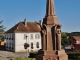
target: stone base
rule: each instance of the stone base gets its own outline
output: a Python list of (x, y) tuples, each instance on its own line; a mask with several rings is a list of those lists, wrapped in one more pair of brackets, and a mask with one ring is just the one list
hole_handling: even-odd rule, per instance
[(38, 55), (36, 56), (36, 60), (68, 60), (68, 56), (65, 52), (65, 50), (60, 50), (58, 51), (39, 51)]

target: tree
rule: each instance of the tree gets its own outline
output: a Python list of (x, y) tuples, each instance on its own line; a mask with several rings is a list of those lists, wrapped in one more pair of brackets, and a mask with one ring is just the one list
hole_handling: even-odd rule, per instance
[(65, 33), (68, 35), (66, 36), (80, 36), (80, 32), (73, 32), (69, 33)]
[(3, 25), (2, 24), (3, 20), (1, 20), (0, 23), (0, 41), (3, 41), (5, 37), (4, 31), (5, 33), (4, 29), (5, 29)]
[(64, 45), (69, 45), (73, 42), (72, 41), (68, 39), (66, 33), (62, 32), (61, 36), (62, 40), (61, 38), (61, 44)]

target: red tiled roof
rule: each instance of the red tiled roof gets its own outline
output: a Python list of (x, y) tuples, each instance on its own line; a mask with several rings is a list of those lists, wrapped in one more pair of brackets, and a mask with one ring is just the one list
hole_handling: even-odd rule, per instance
[(21, 32), (40, 32), (41, 29), (40, 28), (39, 24), (38, 24), (35, 22), (26, 22), (27, 24), (27, 26), (25, 26), (24, 22), (20, 22), (7, 31), (5, 32), (8, 33)]
[(80, 36), (72, 36), (72, 38), (76, 40), (80, 40)]

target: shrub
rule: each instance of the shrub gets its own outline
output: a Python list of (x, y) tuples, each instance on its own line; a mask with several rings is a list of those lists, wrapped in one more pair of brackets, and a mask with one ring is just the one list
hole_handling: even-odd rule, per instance
[(31, 58), (35, 58), (35, 56), (36, 56), (38, 52), (31, 52), (29, 57)]
[(71, 52), (67, 52), (68, 56), (68, 59), (79, 59), (80, 58), (79, 55), (80, 57), (80, 52), (79, 51), (75, 51), (73, 52), (72, 50)]

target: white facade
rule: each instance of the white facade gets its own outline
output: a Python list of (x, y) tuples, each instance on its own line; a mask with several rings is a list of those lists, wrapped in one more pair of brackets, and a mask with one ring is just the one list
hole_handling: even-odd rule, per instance
[[(26, 49), (24, 49), (24, 43), (28, 43), (30, 45), (29, 48), (26, 48), (30, 51), (29, 52), (33, 51), (37, 51), (37, 50), (41, 49), (41, 37), (40, 32), (30, 32), (26, 33), (7, 33), (6, 36), (6, 49), (11, 51), (18, 52), (26, 52)], [(33, 44), (33, 49), (31, 45), (31, 44)], [(37, 43), (39, 46), (37, 48)]]

